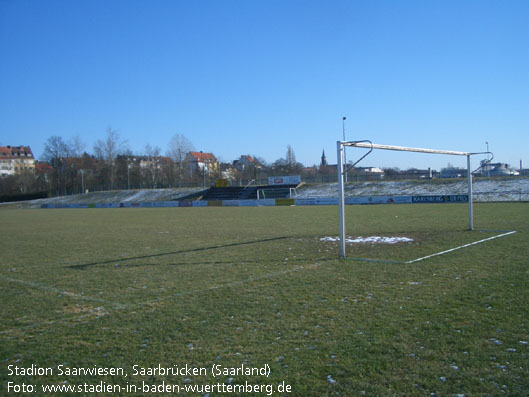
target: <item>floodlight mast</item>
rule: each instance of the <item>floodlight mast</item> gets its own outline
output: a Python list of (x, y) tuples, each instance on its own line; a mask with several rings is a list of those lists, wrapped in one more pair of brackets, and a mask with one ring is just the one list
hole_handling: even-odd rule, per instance
[(483, 154), (481, 153), (474, 153), (431, 149), (417, 148), (397, 146), (374, 144), (368, 141), (337, 141), (337, 161), (338, 183), (338, 200), (340, 221), (339, 228), (340, 240), (339, 244), (340, 248), (340, 257), (345, 259), (345, 208), (344, 185), (344, 156), (344, 146), (358, 147), (360, 148), (402, 151), (436, 154), (467, 156), (467, 162), (468, 195), (469, 211), (469, 230), (473, 230), (473, 194), (472, 185), (471, 156), (474, 154)]

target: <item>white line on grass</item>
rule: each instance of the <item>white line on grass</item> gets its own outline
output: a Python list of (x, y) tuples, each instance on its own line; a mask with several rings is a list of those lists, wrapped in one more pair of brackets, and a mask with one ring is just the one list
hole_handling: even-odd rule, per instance
[[(5, 281), (19, 283), (26, 286), (39, 289), (50, 292), (62, 294), (71, 298), (89, 301), (93, 301), (112, 305), (114, 310), (135, 309), (143, 306), (157, 303), (172, 298), (193, 294), (198, 294), (222, 288), (227, 288), (249, 283), (265, 279), (273, 278), (293, 272), (311, 268), (316, 268), (320, 266), (319, 262), (307, 265), (299, 265), (292, 269), (273, 272), (257, 277), (251, 277), (246, 279), (208, 287), (201, 289), (183, 291), (178, 293), (151, 301), (134, 304), (125, 304), (109, 301), (99, 298), (79, 294), (59, 289), (55, 287), (45, 285), (33, 282), (6, 277), (0, 274), (0, 279)], [(69, 321), (69, 315), (52, 321), (38, 321), (25, 326), (24, 329), (36, 328), (45, 325), (50, 325), (59, 323)], [(16, 328), (0, 331), (0, 334), (9, 334), (15, 332)]]
[[(124, 304), (110, 301), (103, 299), (62, 290), (58, 288), (24, 280), (16, 279), (4, 276), (0, 274), (0, 279), (5, 281), (22, 284), (28, 287), (34, 288), (49, 292), (60, 294), (70, 298), (101, 303), (113, 306), (114, 310), (119, 310), (127, 308), (128, 306)], [(30, 329), (43, 326), (44, 325), (50, 325), (68, 321), (70, 321), (70, 315), (66, 315), (51, 321), (49, 320), (38, 321), (24, 326), (23, 329)], [(20, 328), (14, 328), (0, 331), (0, 334), (11, 334)]]
[(240, 285), (248, 284), (253, 282), (276, 277), (280, 276), (297, 271), (311, 268), (312, 269), (319, 267), (321, 265), (318, 263), (312, 263), (314, 264), (302, 265), (298, 265), (292, 269), (285, 270), (268, 273), (261, 276), (247, 278), (247, 279), (230, 282), (224, 284), (216, 285), (200, 289), (198, 289), (183, 291), (151, 301), (138, 303), (139, 304), (132, 305), (133, 307), (138, 306), (142, 306), (157, 303), (169, 299), (182, 296), (194, 294), (198, 294), (218, 289), (224, 288), (228, 288)]
[[(109, 301), (102, 299), (61, 290), (57, 288), (33, 282), (6, 277), (0, 274), (0, 278), (6, 281), (19, 283), (30, 287), (39, 289), (50, 292), (59, 293), (72, 298), (89, 301), (94, 301), (109, 304), (113, 306), (114, 310), (135, 309), (147, 305), (153, 304), (173, 298), (187, 295), (203, 293), (222, 288), (228, 288), (240, 285), (248, 284), (253, 282), (276, 277), (302, 270), (309, 269), (314, 269), (320, 266), (319, 262), (306, 265), (299, 265), (292, 269), (285, 270), (268, 273), (261, 276), (254, 277), (250, 277), (246, 279), (208, 287), (204, 288), (184, 291), (151, 301), (134, 304), (125, 304)], [(50, 325), (56, 323), (70, 320), (65, 317), (50, 322), (46, 321), (36, 322), (25, 327), (25, 329), (32, 328), (46, 324)], [(13, 332), (13, 329), (0, 332), (0, 334), (7, 334)]]
[(404, 262), (405, 264), (409, 264), (424, 260), (433, 257), (445, 254), (460, 249), (485, 242), (491, 240), (509, 235), (516, 233), (516, 231), (510, 231), (505, 233), (504, 233), (484, 239), (474, 242), (463, 245), (447, 250), (419, 258)]
[(109, 304), (117, 308), (125, 308), (127, 305), (122, 304), (95, 297), (84, 295), (63, 290), (59, 289), (55, 287), (45, 285), (33, 282), (7, 277), (0, 274), (0, 279), (10, 282), (18, 283), (34, 288), (40, 289), (46, 291), (60, 294), (68, 297), (77, 299), (81, 300), (92, 301), (102, 303)]

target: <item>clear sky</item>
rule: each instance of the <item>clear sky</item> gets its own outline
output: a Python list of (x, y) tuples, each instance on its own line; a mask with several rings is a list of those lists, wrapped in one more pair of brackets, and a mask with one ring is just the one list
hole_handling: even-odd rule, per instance
[[(67, 140), (79, 134), (91, 153), (95, 140), (103, 138), (108, 127), (116, 129), (134, 153), (142, 153), (146, 145), (159, 146), (164, 153), (173, 134), (184, 134), (198, 150), (212, 152), (226, 162), (245, 154), (255, 154), (270, 162), (285, 156), (288, 143), (293, 146), (297, 160), (307, 165), (318, 164), (324, 148), (330, 163), (336, 163), (336, 141), (342, 138), (342, 116), (346, 116), (346, 139), (369, 139), (375, 143), (467, 151), (485, 151), (487, 141), (497, 160), (518, 167), (521, 159), (529, 169), (529, 0), (358, 1), (236, 0), (213, 1), (55, 0), (0, 0), (0, 145), (30, 145), (38, 159), (49, 136), (58, 135)], [(438, 168), (451, 164), (464, 165), (463, 159), (427, 155), (381, 152), (364, 159), (363, 166)], [(348, 160), (360, 156), (361, 149), (347, 151)]]

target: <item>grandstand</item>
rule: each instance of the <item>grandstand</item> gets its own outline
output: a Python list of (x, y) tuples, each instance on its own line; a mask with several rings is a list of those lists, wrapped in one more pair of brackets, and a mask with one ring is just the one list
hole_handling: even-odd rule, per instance
[(297, 187), (296, 183), (291, 185), (266, 185), (256, 186), (236, 187), (232, 186), (224, 187), (210, 187), (202, 196), (202, 200), (212, 201), (231, 200), (259, 199), (266, 198), (287, 198), (291, 197), (293, 189)]

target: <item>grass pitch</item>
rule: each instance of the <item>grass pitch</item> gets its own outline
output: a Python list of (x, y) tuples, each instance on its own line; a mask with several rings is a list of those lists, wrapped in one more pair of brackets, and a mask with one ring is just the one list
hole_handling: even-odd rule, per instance
[[(31, 383), (39, 395), (43, 385), (55, 384), (157, 384), (250, 384), (291, 385), (291, 395), (377, 395), (526, 394), (529, 387), (529, 257), (529, 203), (475, 205), (475, 227), (485, 231), (467, 231), (467, 206), (459, 204), (354, 206), (346, 207), (347, 234), (353, 236), (406, 236), (415, 241), (393, 245), (348, 245), (347, 256), (381, 262), (339, 261), (337, 244), (321, 241), (322, 236), (337, 236), (337, 207), (183, 208), (156, 209), (0, 210), (2, 237), (0, 243), (0, 364), (1, 394), (6, 395), (9, 384)], [(270, 377), (224, 374), (203, 376), (133, 375), (132, 365), (151, 368), (160, 364), (212, 369), (213, 364), (228, 368), (270, 366)], [(86, 368), (93, 367), (125, 368), (128, 376), (58, 375), (57, 366)], [(515, 234), (409, 265), (403, 262), (499, 234), (497, 230), (517, 230)], [(10, 375), (13, 366), (26, 367), (54, 367), (54, 374), (44, 376)]]

